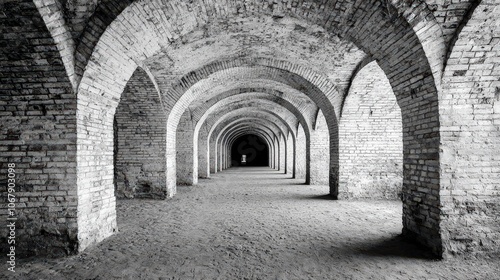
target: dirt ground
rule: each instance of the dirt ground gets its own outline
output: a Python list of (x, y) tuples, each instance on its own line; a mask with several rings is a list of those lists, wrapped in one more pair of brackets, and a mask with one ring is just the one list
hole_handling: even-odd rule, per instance
[(179, 187), (177, 196), (170, 200), (120, 200), (117, 207), (119, 232), (101, 243), (76, 256), (53, 260), (43, 260), (39, 259), (20, 261), (16, 274), (1, 272), (10, 279), (291, 279), (500, 279), (500, 260), (459, 259), (440, 261), (431, 258), (417, 246), (403, 241), (399, 236), (402, 228), (401, 203), (394, 201), (335, 201), (327, 198), (328, 186), (309, 186), (266, 168), (240, 168), (225, 171), (214, 175), (212, 179), (201, 180), (199, 186)]

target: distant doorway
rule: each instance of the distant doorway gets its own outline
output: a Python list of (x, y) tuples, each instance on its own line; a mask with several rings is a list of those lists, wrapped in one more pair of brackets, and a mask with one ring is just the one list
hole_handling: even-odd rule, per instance
[(249, 134), (240, 137), (235, 140), (231, 148), (231, 158), (232, 166), (269, 166), (269, 149), (266, 142), (259, 136), (253, 134)]

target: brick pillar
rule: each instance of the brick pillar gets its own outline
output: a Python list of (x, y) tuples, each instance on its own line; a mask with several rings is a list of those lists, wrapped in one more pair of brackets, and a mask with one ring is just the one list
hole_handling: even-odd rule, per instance
[(306, 136), (304, 130), (300, 124), (299, 127), (296, 139), (296, 154), (295, 158), (296, 166), (296, 178), (299, 179), (306, 179)]
[(179, 124), (177, 127), (176, 140), (176, 168), (177, 184), (184, 185), (190, 185), (197, 184), (198, 180), (197, 153), (198, 145), (195, 149), (194, 140), (194, 130), (195, 126), (193, 123), (190, 110), (186, 110), (181, 117)]
[(329, 181), (330, 165), (330, 150), (329, 132), (324, 115), (320, 110), (318, 113), (316, 121), (314, 128), (311, 132), (310, 149), (310, 166), (310, 184), (315, 185), (328, 185)]
[(208, 142), (208, 133), (207, 126), (203, 125), (199, 132), (198, 137), (198, 174), (199, 178), (209, 178), (210, 176), (210, 164), (209, 166), (210, 152)]
[(280, 162), (279, 166), (279, 170), (284, 173), (286, 173), (286, 142), (284, 138), (283, 134), (280, 134), (279, 139), (279, 148), (280, 146), (279, 155), (279, 162)]
[(292, 178), (295, 178), (295, 161), (295, 149), (296, 145), (291, 132), (289, 132), (289, 133), (286, 140), (287, 145), (286, 146), (287, 151), (285, 152), (287, 153), (286, 157), (287, 165), (286, 173), (292, 176)]

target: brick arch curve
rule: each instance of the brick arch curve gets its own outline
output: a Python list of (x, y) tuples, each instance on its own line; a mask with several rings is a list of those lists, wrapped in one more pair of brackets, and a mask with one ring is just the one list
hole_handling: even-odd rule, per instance
[[(211, 111), (207, 112), (201, 120), (198, 120), (194, 128), (190, 125), (191, 116), (188, 111), (184, 114), (182, 125), (177, 131), (177, 135), (176, 143), (180, 147), (176, 147), (176, 151), (177, 161), (176, 165), (177, 171), (176, 178), (183, 184), (196, 184), (198, 177), (198, 138), (200, 129), (204, 122), (211, 112), (217, 110), (217, 116), (221, 116), (225, 114), (241, 107), (248, 107), (250, 103), (252, 107), (262, 106), (272, 108), (273, 104), (283, 108), (282, 111), (286, 112), (286, 120), (291, 123), (295, 122), (296, 117), (301, 121), (305, 122), (304, 118), (293, 105), (280, 98), (260, 93), (244, 93), (242, 97), (238, 96), (229, 97), (220, 101), (213, 106)], [(167, 182), (173, 187), (175, 184), (172, 178), (167, 178)], [(243, 110), (241, 115), (246, 115)]]
[[(262, 58), (234, 58), (215, 62), (193, 71), (182, 77), (173, 85), (169, 95), (177, 97), (170, 100), (174, 105), (172, 111), (175, 116), (177, 109), (181, 112), (185, 109), (186, 104), (190, 103), (200, 96), (200, 92), (195, 92), (192, 88), (198, 83), (207, 81), (208, 78), (217, 77), (226, 77), (238, 72), (242, 73), (242, 75), (253, 75), (265, 77), (270, 80), (285, 84), (310, 98), (319, 107), (323, 109), (330, 120), (333, 129), (337, 117), (335, 113), (339, 108), (332, 99), (339, 95), (334, 84), (321, 74), (317, 73), (306, 67), (289, 62), (270, 58), (260, 57)], [(252, 73), (253, 68), (257, 70), (257, 73)]]
[(242, 122), (235, 125), (224, 132), (221, 136), (219, 142), (220, 150), (221, 166), (221, 170), (225, 169), (229, 167), (229, 162), (228, 158), (229, 148), (231, 145), (232, 141), (242, 135), (251, 131), (260, 132), (263, 136), (264, 134), (267, 142), (268, 142), (269, 154), (269, 159), (270, 167), (274, 168), (274, 164), (273, 159), (277, 149), (274, 141), (273, 140), (277, 132), (271, 128), (266, 125), (252, 122)]
[[(438, 70), (443, 61), (443, 56), (436, 52), (436, 45), (425, 44), (437, 34), (442, 34), (441, 28), (436, 24), (436, 20), (424, 1), (413, 1), (410, 5), (407, 1), (393, 0), (389, 2), (371, 2), (357, 15), (358, 7), (350, 1), (342, 1), (334, 6), (330, 3), (321, 6), (317, 3), (308, 3), (308, 1), (299, 1), (292, 11), (281, 3), (275, 3), (271, 6), (261, 5), (256, 1), (248, 1), (243, 9), (237, 1), (224, 3), (225, 9), (214, 8), (220, 4), (215, 1), (200, 3), (193, 3), (191, 8), (184, 5), (177, 5), (184, 9), (191, 9), (195, 13), (201, 14), (198, 17), (205, 21), (212, 19), (222, 13), (246, 14), (254, 12), (271, 15), (277, 10), (281, 15), (294, 14), (299, 17), (306, 15), (306, 19), (324, 26), (343, 36), (351, 33), (350, 29), (354, 29), (353, 18), (358, 17), (370, 18), (368, 10), (377, 10), (384, 15), (385, 22), (380, 22), (379, 27), (391, 22), (394, 24), (399, 17), (408, 23), (424, 45), (425, 50), (436, 63)], [(126, 9), (130, 9), (135, 5), (140, 5), (134, 0), (122, 0), (118, 1), (102, 1), (96, 8), (81, 36), (75, 52), (77, 59), (76, 71), (79, 76), (83, 76), (84, 71), (98, 43), (111, 24), (118, 19)], [(154, 8), (163, 8), (168, 11), (179, 11), (172, 7), (178, 3), (170, 4), (152, 3)], [(168, 41), (173, 42), (182, 38), (181, 34), (172, 34), (176, 31), (172, 30)], [(350, 23), (347, 28), (341, 25)], [(443, 41), (441, 38), (436, 41)], [(444, 44), (440, 42), (438, 46)]]
[[(246, 137), (249, 141), (245, 143), (251, 145), (246, 146), (245, 152), (247, 155), (247, 163), (248, 161), (248, 154), (252, 151), (262, 151), (264, 147), (260, 147), (260, 149), (255, 149), (256, 147), (259, 148), (259, 146), (252, 146), (252, 140), (247, 137), (251, 136), (255, 136), (260, 137), (258, 134), (252, 131), (252, 128), (246, 128), (246, 129), (234, 134), (227, 141), (226, 147), (225, 147), (228, 160), (225, 168), (240, 167), (239, 158), (233, 158), (232, 155), (233, 155), (232, 151), (236, 144), (236, 140)], [(268, 163), (268, 167), (275, 169), (278, 164), (276, 160), (280, 148), (278, 143), (273, 139), (270, 148), (268, 141), (270, 140), (265, 141), (268, 149), (268, 153), (266, 155)], [(253, 150), (247, 150), (251, 148)]]
[[(216, 153), (217, 146), (214, 144), (218, 142), (221, 132), (223, 131), (232, 124), (246, 118), (241, 118), (238, 111), (234, 111), (233, 113), (227, 113), (224, 117), (219, 119), (209, 127), (209, 132), (207, 138), (207, 147), (209, 147), (210, 169), (213, 173), (214, 172), (218, 171), (214, 168), (217, 166), (217, 159), (212, 156)], [(254, 110), (254, 113), (258, 114), (257, 113), (266, 115), (273, 116), (280, 119), (281, 117), (275, 113), (277, 112), (260, 109), (258, 110)], [(289, 132), (294, 140), (295, 136), (291, 126), (289, 127)], [(282, 122), (286, 123), (283, 119)]]
[(266, 84), (266, 87), (242, 87), (238, 84), (228, 87), (227, 91), (222, 92), (204, 103), (203, 104), (192, 109), (192, 115), (198, 122), (203, 121), (210, 110), (213, 111), (216, 105), (223, 104), (220, 102), (228, 102), (232, 98), (241, 96), (243, 97), (252, 95), (266, 97), (267, 99), (272, 98), (288, 103), (287, 107), (295, 107), (294, 111), (299, 113), (303, 116), (304, 120), (310, 123), (313, 111), (317, 106), (307, 106), (302, 98), (297, 98), (296, 91), (287, 91), (278, 89), (279, 83), (274, 88), (274, 83), (271, 84)]
[[(257, 131), (260, 129), (255, 128), (251, 125), (246, 126), (242, 125), (238, 131), (230, 134), (228, 133), (226, 136), (225, 144), (223, 144), (225, 153), (226, 161), (225, 168), (229, 168), (232, 167), (231, 162), (231, 149), (233, 146), (235, 141), (239, 138), (249, 134), (253, 134), (252, 129)], [(276, 136), (275, 134), (269, 135), (270, 139), (267, 139), (269, 152), (268, 155), (268, 166), (274, 169), (276, 168), (277, 164), (276, 160), (276, 156), (279, 152), (279, 146), (275, 140)]]
[(258, 99), (267, 100), (273, 102), (285, 108), (293, 114), (297, 120), (302, 123), (305, 127), (309, 128), (310, 127), (302, 113), (296, 106), (298, 104), (293, 104), (287, 100), (281, 97), (259, 92), (244, 92), (237, 95), (229, 96), (210, 106), (204, 113), (197, 124), (195, 131), (195, 134), (197, 134), (207, 118), (217, 110), (218, 110), (229, 104), (234, 104), (239, 102), (237, 101), (244, 100), (250, 102), (253, 100), (260, 100)]
[(256, 111), (258, 110), (248, 111), (248, 108), (241, 108), (236, 110), (231, 110), (220, 118), (216, 117), (209, 119), (205, 125), (208, 129), (203, 129), (204, 133), (199, 135), (200, 138), (198, 142), (198, 174), (204, 177), (209, 177), (211, 172), (210, 165), (214, 163), (213, 152), (214, 146), (213, 144), (215, 140), (210, 137), (214, 127), (218, 124), (219, 119), (223, 125), (234, 121), (247, 120), (254, 120), (265, 119), (270, 121), (274, 124), (281, 126), (280, 131), (290, 131), (292, 124), (290, 124), (284, 119), (278, 115), (265, 111)]
[(54, 40), (62, 58), (62, 62), (66, 70), (67, 75), (75, 92), (77, 91), (77, 78), (75, 74), (75, 62), (74, 60), (75, 44), (70, 31), (64, 19), (63, 8), (60, 2), (55, 0), (48, 0), (44, 1), (40, 0), (34, 0), (33, 2), (36, 6)]

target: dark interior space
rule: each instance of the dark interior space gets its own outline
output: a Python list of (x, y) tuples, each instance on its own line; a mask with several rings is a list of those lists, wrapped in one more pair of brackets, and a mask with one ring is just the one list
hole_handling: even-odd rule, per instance
[(238, 137), (234, 142), (231, 148), (231, 159), (233, 167), (240, 166), (269, 166), (269, 149), (265, 141), (260, 137), (256, 135), (252, 134), (249, 134)]

